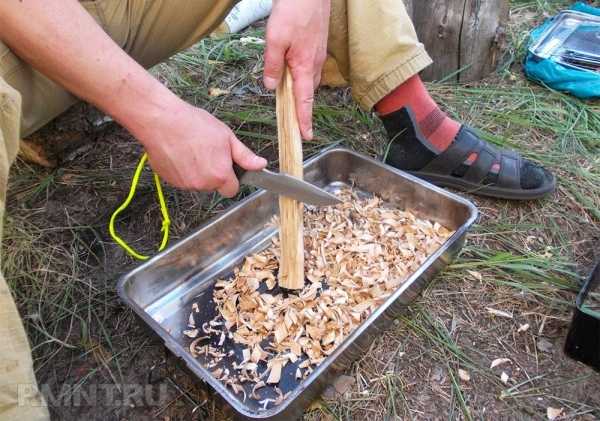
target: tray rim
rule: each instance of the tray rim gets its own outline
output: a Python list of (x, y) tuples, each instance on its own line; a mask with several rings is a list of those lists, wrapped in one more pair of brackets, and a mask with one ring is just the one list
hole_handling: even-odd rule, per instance
[(338, 357), (414, 283), (418, 280), (425, 271), (444, 253), (464, 236), (477, 219), (479, 212), (476, 206), (469, 200), (410, 174), (367, 156), (346, 148), (334, 145), (323, 150), (303, 163), (304, 168), (330, 154), (339, 153), (346, 153), (382, 167), (389, 171), (446, 197), (467, 207), (470, 215), (467, 219), (442, 245), (438, 250), (428, 257), (422, 265), (383, 303), (366, 319), (306, 378), (300, 384), (282, 404), (260, 412), (249, 411), (240, 403), (239, 399), (194, 358), (178, 343), (174, 341), (171, 334), (165, 329), (141, 307), (126, 295), (126, 284), (130, 279), (194, 237), (209, 226), (227, 217), (253, 200), (269, 192), (260, 189), (229, 208), (221, 214), (209, 219), (185, 237), (175, 242), (164, 250), (122, 276), (117, 283), (117, 291), (121, 300), (130, 308), (162, 339), (169, 350), (178, 357), (184, 360), (187, 366), (199, 379), (208, 384), (238, 413), (250, 419), (267, 419), (278, 415), (286, 410), (302, 392), (315, 382), (322, 372), (326, 371)]

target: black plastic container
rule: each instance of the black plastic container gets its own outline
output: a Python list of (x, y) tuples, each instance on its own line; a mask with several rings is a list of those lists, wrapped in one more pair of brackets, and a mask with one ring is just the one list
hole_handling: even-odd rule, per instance
[(586, 306), (586, 302), (589, 296), (593, 292), (600, 292), (600, 262), (599, 262), (577, 296), (576, 307), (573, 318), (567, 337), (564, 350), (568, 356), (589, 366), (600, 372), (600, 312), (594, 310)]

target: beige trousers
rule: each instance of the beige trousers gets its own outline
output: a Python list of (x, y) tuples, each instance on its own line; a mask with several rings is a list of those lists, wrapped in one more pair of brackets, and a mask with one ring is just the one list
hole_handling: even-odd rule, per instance
[[(394, 88), (429, 65), (431, 61), (417, 37), (401, 0), (332, 0), (328, 57), (323, 73), (322, 83), (333, 86), (350, 85), (355, 99), (365, 109), (369, 109)], [(234, 4), (236, 0), (96, 0), (80, 2), (114, 40), (114, 41), (145, 67), (151, 67), (179, 51), (185, 49), (216, 28)], [(0, 42), (0, 220), (4, 213), (9, 169), (17, 154), (20, 137), (29, 135), (56, 117), (79, 100), (24, 63)], [(37, 388), (27, 336), (5, 280), (0, 274), (0, 401), (0, 420), (9, 419), (33, 420), (49, 418)]]

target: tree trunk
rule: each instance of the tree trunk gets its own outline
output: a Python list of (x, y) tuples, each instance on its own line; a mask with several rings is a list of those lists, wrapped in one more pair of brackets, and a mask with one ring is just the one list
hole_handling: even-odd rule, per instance
[(408, 12), (412, 17), (419, 38), (435, 62), (421, 74), (424, 80), (450, 80), (464, 82), (482, 79), (496, 69), (499, 60), (506, 46), (504, 26), (508, 20), (509, 10), (508, 0), (405, 0)]

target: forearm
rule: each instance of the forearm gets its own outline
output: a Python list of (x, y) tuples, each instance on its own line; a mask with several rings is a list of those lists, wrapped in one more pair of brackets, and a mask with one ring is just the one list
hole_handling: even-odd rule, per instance
[(238, 182), (232, 167), (232, 161), (252, 172), (266, 167), (266, 161), (256, 155), (240, 142), (228, 127), (204, 110), (191, 106), (173, 94), (117, 46), (76, 0), (0, 0), (0, 39), (12, 48), (23, 60), (76, 95), (94, 104), (112, 116), (130, 131), (144, 146), (153, 170), (165, 181), (177, 187), (196, 190), (217, 191), (230, 198), (238, 191)]
[(95, 105), (110, 115), (134, 133), (149, 121), (159, 115), (168, 102), (178, 100), (173, 94), (123, 51), (103, 30), (76, 0), (0, 0), (0, 39), (5, 43), (21, 58), (48, 77), (58, 83), (77, 96)]

